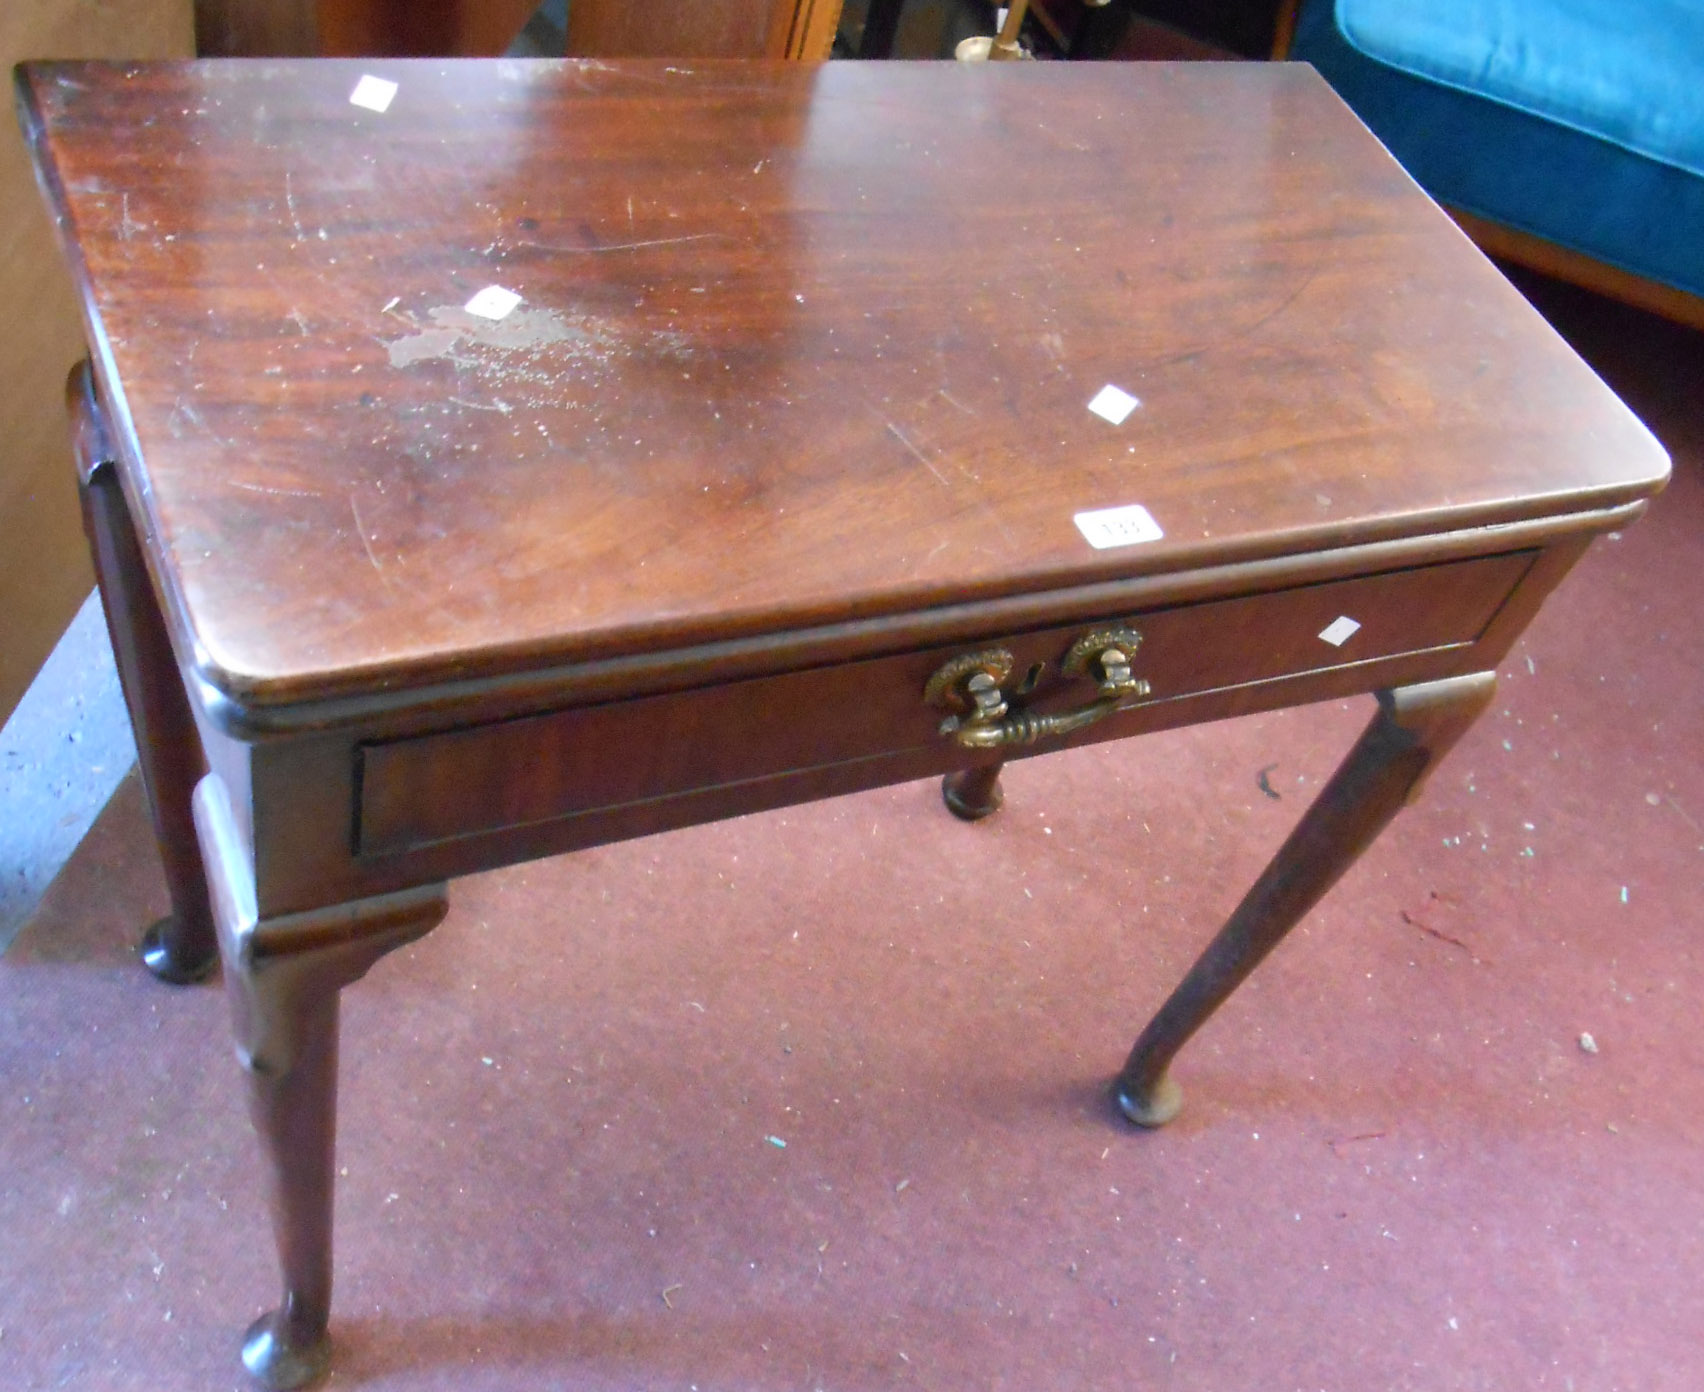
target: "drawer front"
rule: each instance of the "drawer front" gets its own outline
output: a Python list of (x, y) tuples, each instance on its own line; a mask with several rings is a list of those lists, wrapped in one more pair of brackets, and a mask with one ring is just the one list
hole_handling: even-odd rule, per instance
[(457, 838), (939, 744), (944, 711), (927, 705), (922, 694), (931, 675), (952, 657), (998, 645), (1015, 658), (1008, 691), (1028, 673), (1035, 685), (1023, 704), (1042, 711), (1067, 710), (1095, 699), (1092, 685), (1061, 675), (1060, 660), (1080, 635), (1112, 622), (1126, 623), (1143, 637), (1131, 670), (1150, 685), (1148, 695), (1125, 702), (1129, 706), (1474, 642), (1531, 563), (1534, 553), (1519, 552), (1136, 613), (1087, 615), (1078, 623), (827, 667), (585, 707), (366, 745), (360, 751), (359, 850), (364, 856), (394, 854)]

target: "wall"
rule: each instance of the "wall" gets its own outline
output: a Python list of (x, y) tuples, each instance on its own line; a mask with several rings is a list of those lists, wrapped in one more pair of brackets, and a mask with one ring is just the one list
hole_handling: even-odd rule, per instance
[[(0, 721), (10, 712), (93, 585), (82, 536), (62, 398), (65, 375), (84, 350), (76, 303), (35, 184), (15, 121), (0, 121), (0, 531)], [(0, 72), (27, 58), (188, 56), (193, 49), (190, 0), (0, 0)]]

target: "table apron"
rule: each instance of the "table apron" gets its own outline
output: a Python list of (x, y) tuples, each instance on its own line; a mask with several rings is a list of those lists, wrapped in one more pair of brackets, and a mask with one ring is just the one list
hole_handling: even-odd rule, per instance
[[(1529, 567), (1534, 553), (1517, 552), (1143, 612), (1088, 615), (1078, 622), (1019, 634), (1001, 633), (893, 656), (364, 744), (360, 748), (357, 852), (368, 858), (407, 853), (448, 841), (823, 769), (922, 755), (927, 768), (960, 766), (973, 756), (955, 748), (939, 729), (949, 710), (923, 700), (930, 675), (957, 656), (997, 650), (1009, 660), (1011, 703), (1042, 713), (1069, 711), (1096, 701), (1094, 683), (1064, 674), (1063, 657), (1082, 635), (1121, 624), (1140, 635), (1131, 668), (1149, 686), (1102, 734), (1130, 732), (1146, 723), (1136, 708), (1348, 666), (1359, 668), (1406, 654), (1431, 653), (1474, 642)], [(1060, 748), (1051, 737), (1031, 748)]]
[[(228, 784), (243, 836), (252, 852), (262, 913), (293, 912), (612, 841), (1110, 739), (1430, 680), (1494, 666), (1529, 612), (1585, 543), (1521, 550), (1135, 612), (1085, 613), (1079, 621), (1018, 632), (969, 632), (959, 641), (880, 657), (522, 716), (398, 733), (346, 729), (248, 744), (201, 723), (210, 764)], [(1092, 726), (1030, 745), (990, 752), (962, 748), (939, 728), (948, 713), (923, 698), (930, 675), (951, 658), (998, 647), (1012, 655), (1012, 673), (1003, 686), (1012, 706), (1042, 713), (1068, 712), (1098, 699), (1093, 683), (1063, 676), (1060, 659), (1082, 634), (1116, 621), (1141, 634), (1131, 668), (1150, 688)]]

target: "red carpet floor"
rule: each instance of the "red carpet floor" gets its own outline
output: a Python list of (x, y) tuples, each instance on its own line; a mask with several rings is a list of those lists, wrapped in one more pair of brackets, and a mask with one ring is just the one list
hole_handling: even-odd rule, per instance
[[(1594, 549), (1506, 665), (1499, 700), (1410, 811), (1179, 1059), (1187, 1110), (1169, 1130), (1138, 1134), (1110, 1113), (1104, 1088), (1135, 1034), (1348, 747), (1371, 702), (1323, 706), (1029, 762), (1008, 770), (1006, 811), (973, 828), (947, 817), (932, 785), (915, 785), (618, 846), (458, 883), (446, 924), (346, 995), (335, 1388), (426, 1389), (1255, 1389), (1676, 1389), (1704, 1387), (1704, 1078), (1700, 892), (1704, 887), (1704, 338), (1551, 286), (1534, 292), (1671, 447), (1677, 478), (1643, 522)], [(0, 967), (0, 1388), (179, 1389), (242, 1388), (236, 1335), (276, 1292), (256, 1159), (218, 989), (155, 986), (133, 961), (133, 933), (164, 904), (135, 782), (122, 790)]]

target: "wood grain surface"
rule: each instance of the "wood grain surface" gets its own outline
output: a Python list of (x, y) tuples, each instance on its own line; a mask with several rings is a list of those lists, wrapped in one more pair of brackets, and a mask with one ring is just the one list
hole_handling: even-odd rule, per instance
[[(1309, 68), (1294, 66), (493, 62), (33, 66), (19, 77), (21, 105), (83, 289), (97, 367), (128, 456), (125, 476), (184, 661), (239, 704), (263, 706), (623, 654), (1613, 505), (1653, 492), (1668, 469), (1658, 444), (1391, 161)], [(1072, 522), (1078, 510), (1144, 504), (1165, 532), (1144, 545), (1094, 550)], [(368, 69), (401, 83), (385, 115), (349, 105), (354, 81)], [(1107, 382), (1142, 401), (1118, 427), (1086, 409)], [(523, 297), (500, 322), (462, 308), (493, 283)]]

